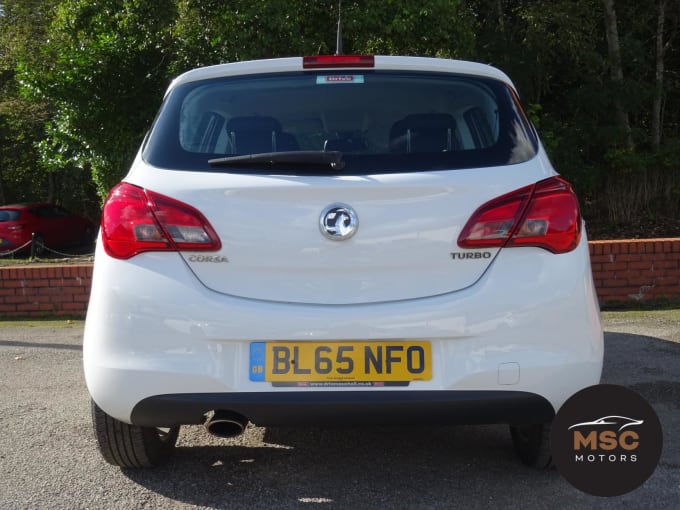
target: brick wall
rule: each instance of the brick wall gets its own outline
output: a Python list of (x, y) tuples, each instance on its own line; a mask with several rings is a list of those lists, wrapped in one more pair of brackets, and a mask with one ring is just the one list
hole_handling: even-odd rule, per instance
[(0, 317), (22, 316), (27, 317), (50, 316), (67, 316), (84, 317), (89, 297), (92, 275), (92, 264), (82, 264), (80, 265), (50, 265), (7, 267), (0, 267)]
[[(594, 241), (590, 243), (590, 249), (593, 274), (600, 303), (635, 302), (657, 299), (669, 299), (680, 300), (680, 239), (665, 239), (612, 241)], [(84, 317), (89, 296), (92, 274), (92, 264), (66, 265), (0, 267), (0, 317), (63, 316)]]
[(594, 241), (590, 243), (590, 250), (593, 275), (600, 303), (632, 301), (636, 302), (657, 299), (680, 299), (680, 238), (666, 239), (608, 241)]

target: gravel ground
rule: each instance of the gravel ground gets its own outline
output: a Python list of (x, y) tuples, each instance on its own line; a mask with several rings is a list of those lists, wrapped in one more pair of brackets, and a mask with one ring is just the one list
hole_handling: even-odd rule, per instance
[(126, 471), (104, 464), (96, 450), (89, 419), (89, 402), (82, 374), (82, 323), (0, 324), (0, 464), (0, 509), (35, 509), (239, 508), (369, 508), (544, 508), (557, 504), (564, 508), (619, 508), (624, 504), (640, 508), (680, 508), (680, 446), (673, 432), (680, 428), (680, 316), (677, 311), (640, 313), (604, 313), (607, 347), (603, 382), (627, 385), (645, 396), (656, 409), (664, 428), (664, 450), (659, 467), (644, 485), (632, 493), (618, 498), (595, 498), (572, 488), (555, 470), (535, 471), (522, 467), (513, 454), (506, 426), (320, 429), (265, 429), (250, 426), (242, 437), (230, 440), (213, 438), (200, 427), (183, 427), (176, 456), (169, 466), (154, 470)]

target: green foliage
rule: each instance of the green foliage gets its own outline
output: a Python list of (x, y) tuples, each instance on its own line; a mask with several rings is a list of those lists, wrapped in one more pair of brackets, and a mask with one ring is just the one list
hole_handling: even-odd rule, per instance
[(20, 65), (20, 79), (27, 97), (49, 101), (55, 109), (53, 120), (47, 127), (47, 137), (38, 145), (42, 167), (51, 172), (72, 168), (89, 171), (101, 198), (125, 174), (137, 148), (159, 104), (168, 81), (167, 67), (172, 57), (170, 51), (169, 27), (174, 17), (174, 1), (162, 1), (150, 3), (139, 0), (65, 0), (60, 3), (50, 30), (50, 40), (42, 49), (42, 65)]
[[(172, 77), (190, 68), (230, 61), (335, 52), (337, 0), (156, 0), (5, 0), (0, 18), (0, 201), (54, 198), (65, 205), (70, 201), (91, 204), (96, 191), (100, 200), (126, 172)], [(435, 56), (470, 59), (498, 65), (514, 79), (531, 120), (540, 127), (541, 136), (556, 168), (574, 183), (582, 198), (586, 217), (612, 222), (629, 221), (636, 215), (680, 215), (680, 81), (680, 52), (675, 48), (680, 26), (680, 1), (666, 1), (664, 41), (665, 80), (661, 88), (656, 82), (655, 59), (659, 0), (616, 2), (624, 75), (622, 84), (611, 80), (602, 0), (343, 0), (342, 5), (344, 52)], [(652, 144), (652, 102), (659, 97), (663, 107), (661, 147)], [(615, 112), (621, 106), (629, 117), (632, 133), (624, 131)]]
[(472, 58), (474, 53), (476, 24), (471, 12), (463, 2), (452, 0), (411, 1), (387, 0), (380, 2), (364, 0), (343, 4), (344, 31), (348, 52), (379, 54), (414, 55), (453, 58)]
[[(337, 13), (337, 1), (331, 0), (310, 2), (305, 0), (233, 0), (227, 5), (215, 1), (179, 0), (178, 5), (178, 18), (172, 30), (178, 44), (174, 71), (180, 71), (201, 65), (243, 60), (335, 52)], [(475, 23), (470, 11), (462, 1), (448, 0), (432, 0), (426, 3), (415, 0), (388, 0), (382, 1), (357, 0), (342, 2), (342, 16), (345, 53), (362, 53), (420, 55), (455, 57), (473, 56)]]

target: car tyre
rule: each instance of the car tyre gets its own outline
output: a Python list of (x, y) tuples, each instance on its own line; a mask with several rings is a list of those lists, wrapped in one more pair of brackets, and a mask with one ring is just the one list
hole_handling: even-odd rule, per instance
[(108, 415), (92, 401), (92, 418), (94, 433), (100, 453), (108, 463), (125, 468), (146, 468), (159, 466), (167, 462), (172, 454), (176, 443), (180, 427), (163, 428), (135, 426), (120, 421)]
[(549, 468), (553, 466), (550, 444), (551, 423), (538, 424), (510, 426), (510, 430), (514, 448), (517, 453), (524, 464), (531, 467), (540, 469)]

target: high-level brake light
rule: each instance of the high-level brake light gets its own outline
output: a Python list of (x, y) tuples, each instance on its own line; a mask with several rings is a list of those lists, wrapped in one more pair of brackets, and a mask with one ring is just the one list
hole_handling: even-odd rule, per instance
[(303, 57), (303, 69), (309, 69), (336, 68), (372, 68), (375, 64), (373, 55), (319, 55), (317, 56), (307, 56)]

